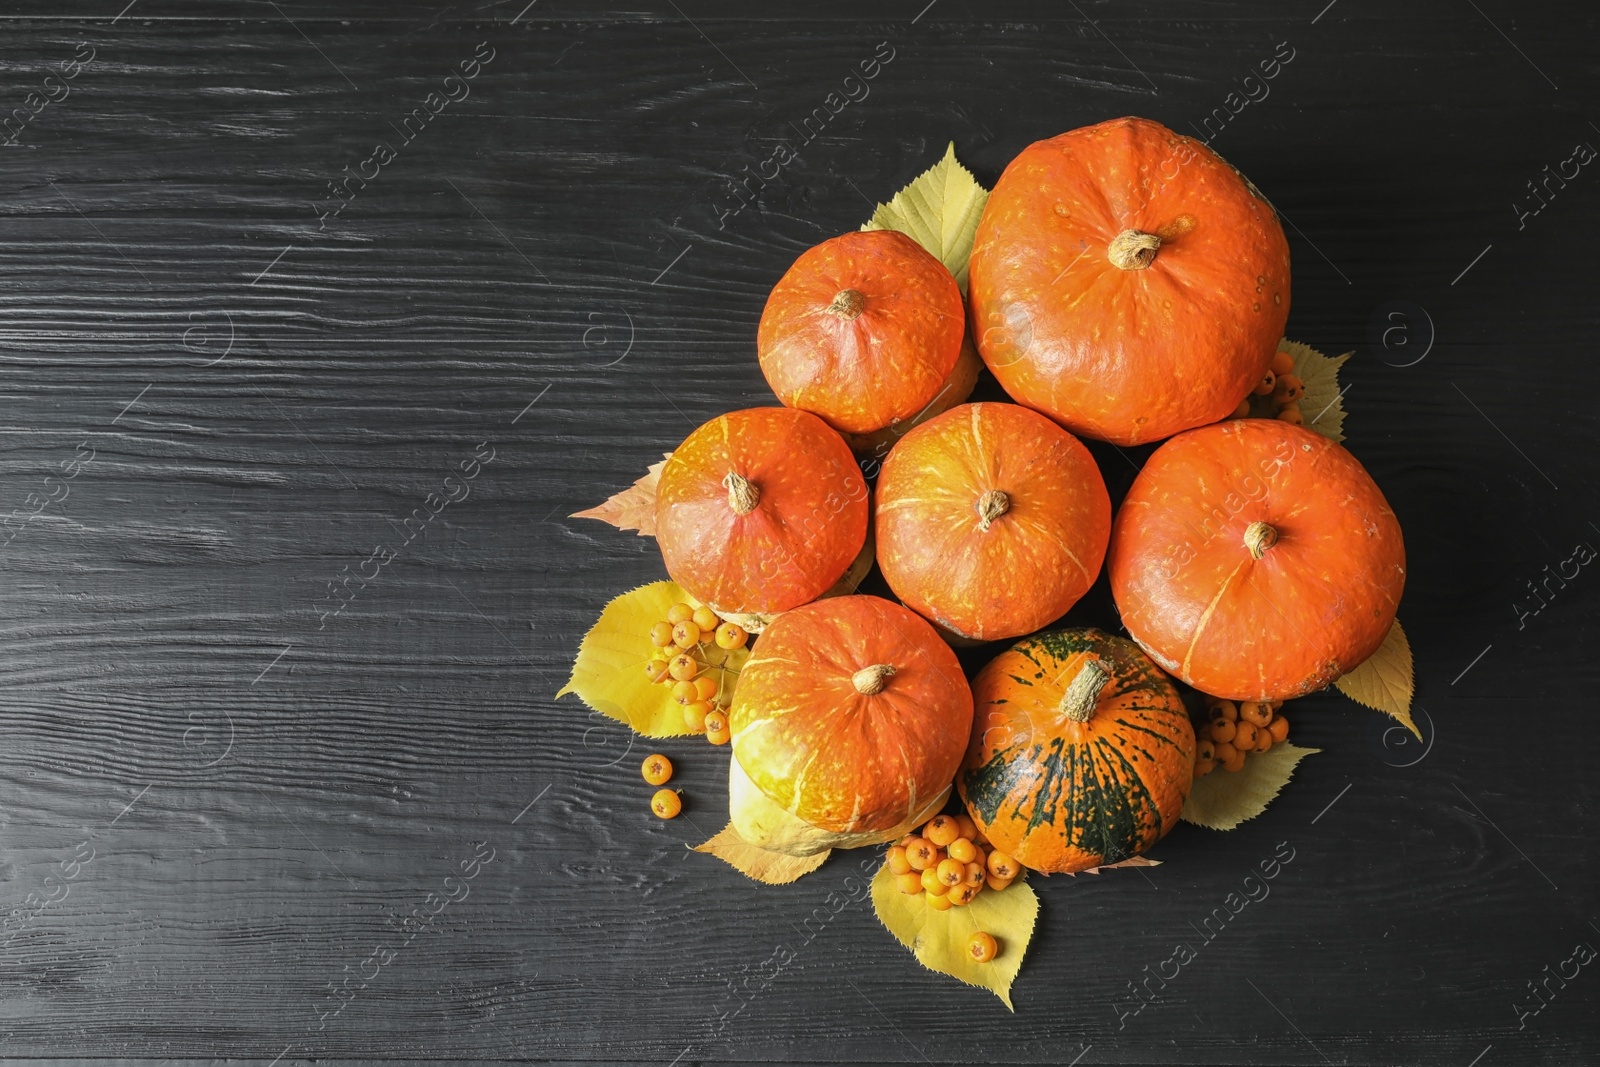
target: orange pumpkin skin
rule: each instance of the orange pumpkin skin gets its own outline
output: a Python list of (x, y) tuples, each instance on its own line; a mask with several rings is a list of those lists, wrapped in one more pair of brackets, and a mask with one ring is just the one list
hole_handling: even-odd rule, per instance
[(1190, 431), (1166, 442), (1150, 456), (1123, 502), (1113, 529), (1109, 568), (1112, 591), (1125, 628), (1162, 667), (1202, 692), (1227, 699), (1288, 700), (1322, 688), (1364, 661), (1379, 647), (1391, 627), (1405, 581), (1405, 552), (1399, 524), (1382, 493), (1355, 457), (1330, 439), (1280, 420), (1246, 418)]
[[(1091, 628), (1048, 631), (1022, 640), (988, 664), (974, 680), (974, 729), (956, 786), (969, 813), (994, 846), (1030, 868), (1047, 873), (1075, 872), (1119, 861), (1147, 850), (1176, 824), (1192, 783), (1196, 738), (1177, 688), (1132, 642)], [(1079, 722), (1069, 710), (1075, 696), (1085, 697)], [(1101, 677), (1087, 678), (1091, 663)]]
[[(670, 576), (698, 599), (726, 612), (779, 612), (810, 602), (837, 582), (864, 547), (868, 520), (868, 493), (855, 459), (843, 439), (813, 414), (786, 408), (758, 408), (726, 413), (696, 429), (663, 466), (657, 488), (657, 537)], [(734, 488), (738, 478), (753, 492), (753, 506), (741, 512), (752, 496)]]
[(1145, 443), (1221, 419), (1235, 409), (1268, 367), (1289, 313), (1289, 249), (1273, 210), (1235, 170), (1203, 144), (1146, 119), (1122, 118), (1069, 132), (1029, 146), (1005, 169), (986, 204), (970, 259), (971, 314), (981, 356), (1011, 397), (1052, 417), (1077, 434), (1127, 445)]
[(965, 315), (961, 291), (945, 266), (909, 236), (890, 230), (846, 233), (804, 252), (772, 290), (759, 323), (757, 347), (762, 371), (783, 404), (816, 413), (842, 434), (868, 434), (916, 415), (940, 393), (956, 364), (964, 337)]
[(1014, 637), (1042, 627), (1065, 613), (1094, 584), (1104, 558), (1111, 525), (1110, 499), (1094, 459), (1082, 443), (1043, 415), (1011, 403), (976, 403), (956, 407), (908, 433), (892, 450), (879, 477), (875, 515), (878, 560), (890, 588), (911, 608), (961, 637), (983, 641)]
[[(956, 656), (928, 623), (903, 607), (877, 597), (854, 594), (818, 601), (780, 615), (762, 634), (742, 671), (729, 713), (734, 757), (760, 791), (802, 820), (828, 831), (858, 832), (890, 829), (948, 789), (961, 761), (972, 724), (972, 694)], [(877, 679), (882, 689), (868, 695), (858, 681), (859, 672), (885, 664), (894, 671)]]

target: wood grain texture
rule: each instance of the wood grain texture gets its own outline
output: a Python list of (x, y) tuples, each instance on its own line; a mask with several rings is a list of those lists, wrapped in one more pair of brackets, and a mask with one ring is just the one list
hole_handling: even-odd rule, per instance
[[(70, 491), (0, 541), (0, 838), (0, 1056), (21, 1059), (626, 1063), (1070, 1062), (1136, 1064), (1564, 1064), (1600, 1058), (1599, 977), (1586, 968), (1519, 1030), (1527, 984), (1585, 940), (1597, 946), (1593, 700), (1599, 576), (1528, 590), (1599, 533), (1593, 364), (1600, 174), (1550, 183), (1537, 215), (1528, 185), (1599, 137), (1592, 46), (1600, 16), (1584, 5), (1159, 2), (983, 5), (954, 0), (751, 7), (723, 1), (603, 8), (558, 0), (442, 3), (18, 2), (0, 15), (0, 121), (85, 43), (95, 56), (0, 155), (0, 517)], [(1348, 445), (1383, 487), (1405, 530), (1412, 567), (1400, 612), (1414, 645), (1425, 747), (1399, 745), (1384, 718), (1330, 694), (1296, 702), (1294, 740), (1320, 748), (1266, 815), (1224, 835), (1183, 826), (1155, 848), (1161, 867), (1040, 881), (1041, 924), (1008, 1013), (989, 996), (927, 973), (880, 928), (856, 888), (862, 854), (842, 854), (792, 886), (758, 887), (715, 859), (686, 852), (725, 823), (726, 752), (671, 742), (687, 817), (658, 824), (624, 731), (553, 695), (582, 632), (616, 591), (665, 576), (653, 541), (564, 515), (605, 499), (717, 412), (771, 402), (754, 355), (765, 292), (804, 248), (859, 224), (954, 141), (959, 158), (986, 184), (1030, 141), (1129, 112), (1192, 134), (1211, 117), (1212, 146), (1252, 178), (1286, 217), (1295, 273), (1289, 336), (1353, 358), (1345, 369)], [(1296, 857), (1203, 947), (1196, 928), (1284, 840)], [(410, 939), (396, 927), (478, 849), (494, 849), (460, 899)], [(495, 57), (409, 139), (403, 123), (485, 41)], [(1181, 940), (1198, 958), (1136, 1015), (1118, 1008)], [(330, 182), (358, 170), (381, 140), (395, 156), (319, 231)], [(1296, 56), (1219, 130), (1215, 112), (1285, 40)], [(824, 102), (884, 41), (892, 51), (864, 97), (831, 114)], [(462, 498), (431, 514), (427, 500), (484, 443), (495, 451)], [(1091, 446), (1117, 503), (1148, 450)], [(337, 1016), (328, 985), (365, 972), (378, 945), (395, 954)], [(1067, 621), (1116, 626), (1103, 576)], [(799, 155), (757, 191), (734, 191), (783, 141)], [(395, 556), (364, 588), (353, 578), (381, 544)], [(795, 956), (774, 978), (757, 970), (780, 944)]]

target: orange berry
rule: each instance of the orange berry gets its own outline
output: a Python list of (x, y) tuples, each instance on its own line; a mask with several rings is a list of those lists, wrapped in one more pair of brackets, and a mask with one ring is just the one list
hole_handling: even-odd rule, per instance
[(651, 802), (651, 811), (663, 820), (671, 819), (678, 815), (683, 807), (678, 791), (663, 788), (657, 791), (653, 796)]
[(948, 858), (938, 864), (935, 872), (938, 879), (948, 887), (952, 887), (961, 884), (965, 879), (965, 872), (966, 864), (962, 861), (952, 858)]
[(1271, 707), (1267, 703), (1245, 701), (1238, 705), (1239, 715), (1242, 720), (1258, 727), (1266, 727), (1271, 720), (1273, 713)]
[(959, 824), (954, 816), (940, 815), (930, 821), (925, 828), (923, 836), (940, 848), (944, 848), (956, 840), (959, 835)]
[(953, 907), (953, 903), (950, 899), (948, 893), (934, 895), (925, 895), (927, 905), (934, 910), (939, 911), (946, 911)]
[(896, 876), (897, 885), (901, 893), (907, 895), (914, 895), (924, 892), (920, 874), (913, 871)]
[(1274, 743), (1269, 729), (1263, 728), (1258, 728), (1256, 741), (1253, 747), (1253, 751), (1257, 753), (1262, 753), (1268, 751)]
[(1222, 763), (1223, 769), (1230, 772), (1237, 772), (1243, 769), (1245, 762), (1245, 753), (1241, 751), (1235, 751), (1233, 757)]
[(669, 661), (668, 672), (671, 677), (679, 681), (689, 681), (696, 677), (699, 671), (699, 666), (692, 656), (686, 653), (679, 653)]
[(686, 726), (696, 733), (707, 732), (706, 717), (714, 709), (710, 703), (703, 701), (694, 701), (683, 706), (683, 717)]
[(1231, 742), (1219, 742), (1214, 745), (1215, 750), (1214, 759), (1218, 764), (1225, 764), (1234, 758), (1239, 752)]
[(716, 731), (707, 730), (706, 737), (709, 743), (715, 746), (721, 746), (730, 743), (731, 739), (731, 732), (725, 729), (724, 730)]
[(1291, 374), (1294, 369), (1294, 358), (1289, 352), (1278, 351), (1273, 356), (1269, 367), (1275, 375), (1281, 376)]
[(715, 629), (715, 641), (719, 648), (727, 650), (732, 650), (744, 647), (748, 640), (748, 633), (741, 627), (733, 623), (725, 622)]
[(696, 699), (709, 702), (715, 699), (719, 690), (719, 681), (705, 675), (698, 675), (693, 681), (696, 691)]
[(958, 814), (956, 817), (959, 829), (959, 837), (973, 841), (977, 839), (979, 832), (975, 822), (967, 814)]
[(1276, 383), (1276, 376), (1272, 370), (1268, 369), (1262, 378), (1254, 387), (1252, 391), (1254, 395), (1260, 396), (1264, 396), (1272, 393)]
[(996, 849), (987, 856), (987, 870), (994, 876), (1008, 881), (1015, 878), (1020, 872), (1021, 868), (1019, 863), (1009, 855)]
[(943, 881), (935, 868), (929, 868), (921, 872), (920, 877), (924, 891), (932, 895), (944, 895), (951, 888), (950, 884)]
[(1279, 715), (1274, 718), (1267, 730), (1275, 743), (1284, 742), (1287, 737), (1289, 726), (1288, 720)]
[(1298, 402), (1304, 393), (1304, 384), (1301, 378), (1292, 374), (1278, 376), (1273, 392), (1273, 398), (1280, 406)]
[(650, 630), (651, 643), (657, 647), (665, 648), (673, 643), (673, 628), (671, 624), (664, 622), (656, 622)]
[(1242, 721), (1236, 724), (1237, 728), (1234, 736), (1231, 740), (1236, 750), (1247, 751), (1253, 749), (1258, 731), (1258, 727), (1248, 721)]
[(730, 730), (727, 712), (717, 709), (713, 709), (706, 714), (705, 725), (708, 731), (720, 732)]
[(1006, 879), (998, 878), (992, 874), (986, 874), (986, 887), (991, 890), (1002, 890), (1010, 885), (1013, 879)]
[(1213, 758), (1212, 759), (1197, 760), (1194, 769), (1193, 776), (1197, 778), (1202, 777), (1212, 772), (1216, 766), (1216, 762)]
[(649, 682), (656, 683), (671, 680), (668, 672), (669, 668), (669, 660), (662, 658), (653, 658), (645, 662), (644, 671)]
[(1215, 743), (1207, 739), (1202, 739), (1197, 741), (1196, 750), (1196, 761), (1211, 760), (1215, 759)]
[(974, 933), (969, 939), (967, 945), (967, 951), (971, 959), (980, 963), (985, 963), (994, 959), (998, 953), (998, 945), (996, 939), (987, 932), (980, 931)]
[(675, 627), (678, 623), (692, 619), (694, 610), (692, 606), (686, 603), (678, 602), (668, 609), (666, 621)]
[(642, 776), (647, 783), (658, 786), (663, 785), (672, 777), (673, 767), (669, 758), (661, 754), (652, 754), (644, 760), (641, 769)]
[(919, 834), (913, 832), (904, 835), (898, 843), (900, 847), (907, 847), (913, 842), (920, 838)]
[(1231, 418), (1244, 418), (1249, 416), (1251, 408), (1248, 398), (1242, 400), (1233, 412)]
[(963, 863), (973, 862), (977, 857), (978, 850), (971, 840), (965, 837), (958, 837), (949, 844), (947, 851), (950, 858)]
[(906, 849), (902, 846), (895, 846), (888, 849), (887, 863), (891, 872), (896, 875), (908, 873), (911, 869), (906, 857)]
[(1284, 421), (1297, 426), (1303, 426), (1305, 423), (1303, 415), (1297, 405), (1291, 405), (1280, 410), (1276, 417), (1280, 421)]
[(975, 862), (969, 862), (963, 865), (965, 870), (964, 880), (967, 885), (982, 885), (985, 878), (985, 868), (983, 864)]
[(919, 872), (937, 864), (938, 848), (924, 838), (917, 837), (905, 846), (907, 859), (912, 870)]
[(1212, 719), (1221, 718), (1230, 721), (1237, 721), (1239, 714), (1237, 705), (1232, 700), (1217, 699), (1212, 708)]
[(709, 608), (703, 606), (694, 610), (690, 621), (694, 622), (698, 629), (704, 633), (712, 633), (720, 624), (722, 620)]
[(682, 649), (689, 649), (695, 647), (701, 641), (701, 629), (691, 620), (686, 620), (676, 624), (673, 628), (672, 634), (673, 644)]
[(1210, 724), (1207, 731), (1210, 738), (1216, 742), (1230, 742), (1235, 736), (1239, 725), (1235, 722), (1221, 718), (1215, 718)]
[(699, 695), (695, 680), (677, 681), (671, 688), (671, 696), (674, 701), (684, 706), (702, 699)]
[(963, 884), (949, 889), (948, 896), (952, 904), (959, 906), (963, 906), (970, 903), (979, 893), (980, 887), (967, 884)]

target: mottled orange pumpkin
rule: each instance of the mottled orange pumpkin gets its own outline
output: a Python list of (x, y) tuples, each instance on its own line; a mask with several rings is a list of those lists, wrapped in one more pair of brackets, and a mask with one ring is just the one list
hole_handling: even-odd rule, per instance
[(915, 416), (935, 399), (955, 370), (966, 326), (961, 290), (945, 266), (910, 237), (892, 230), (846, 233), (805, 251), (771, 291), (760, 321), (757, 344), (761, 367), (776, 396), (786, 405), (813, 412), (844, 434), (869, 434)]
[(868, 493), (852, 453), (840, 436), (813, 414), (779, 407), (736, 411), (717, 417), (694, 431), (663, 465), (657, 488), (657, 538), (671, 578), (719, 613), (778, 613), (816, 599), (843, 576), (864, 546), (868, 522)]
[(1109, 497), (1095, 460), (1081, 442), (1040, 413), (1009, 403), (976, 403), (957, 407), (911, 431), (892, 449), (879, 477), (875, 514), (877, 559), (892, 590), (910, 607), (958, 636), (981, 641), (1005, 639), (1029, 632), (1060, 618), (1091, 586), (1100, 572), (1112, 523)]
[(730, 806), (736, 830), (750, 843), (776, 851), (805, 854), (831, 847), (867, 844), (899, 836), (943, 807), (964, 751), (972, 721), (972, 694), (955, 655), (927, 622), (901, 606), (874, 596), (852, 595), (818, 601), (779, 615), (761, 636), (743, 668), (729, 713), (735, 766), (730, 778)]
[(1368, 658), (1388, 635), (1405, 583), (1405, 553), (1400, 527), (1380, 489), (1350, 452), (1326, 437), (1277, 419), (1239, 419), (1187, 432), (1166, 442), (1149, 457), (1122, 504), (1114, 526), (1109, 565), (1112, 589), (1124, 626), (1157, 663), (1197, 689), (1220, 698), (1257, 701), (1292, 699), (1324, 687)]
[(1093, 628), (1048, 631), (1021, 641), (989, 663), (974, 680), (974, 728), (957, 786), (969, 813), (994, 846), (1030, 868), (1047, 873), (1075, 872), (1119, 861), (1146, 851), (1177, 823), (1192, 782), (1196, 737), (1175, 685), (1131, 642)]
[(970, 258), (971, 315), (978, 351), (1009, 395), (1082, 435), (1126, 445), (1148, 442), (1221, 419), (1235, 409), (1268, 368), (1289, 313), (1289, 248), (1274, 211), (1254, 187), (1205, 145), (1149, 120), (1124, 117), (1069, 132), (1029, 146), (1006, 168), (987, 201)]

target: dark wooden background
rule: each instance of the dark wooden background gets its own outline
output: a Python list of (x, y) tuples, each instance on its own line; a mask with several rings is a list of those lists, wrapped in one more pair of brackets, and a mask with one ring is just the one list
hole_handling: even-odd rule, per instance
[[(1600, 975), (1592, 965), (1538, 1002), (1527, 986), (1600, 937), (1596, 904), (1596, 596), (1592, 567), (1534, 602), (1528, 588), (1599, 537), (1595, 354), (1600, 178), (1591, 164), (1535, 202), (1527, 185), (1600, 138), (1593, 7), (1486, 0), (988, 4), (957, 0), (758, 5), (682, 0), (609, 8), (556, 1), (18, 0), (0, 18), (0, 116), (38, 106), (47, 74), (76, 54), (95, 57), (0, 150), (0, 512), (0, 711), (0, 1056), (180, 1061), (907, 1062), (1560, 1065), (1600, 1059)], [(991, 996), (922, 970), (851, 893), (858, 852), (786, 888), (764, 888), (685, 848), (723, 825), (726, 754), (695, 740), (653, 745), (679, 761), (686, 816), (664, 825), (647, 814), (640, 745), (557, 690), (582, 632), (612, 594), (665, 575), (653, 542), (565, 516), (609, 496), (714, 413), (771, 402), (752, 351), (765, 292), (803, 247), (852, 228), (953, 142), (986, 184), (1029, 141), (1130, 112), (1192, 133), (1284, 41), (1294, 58), (1213, 140), (1285, 213), (1296, 268), (1289, 336), (1353, 357), (1345, 371), (1348, 445), (1384, 486), (1406, 529), (1412, 571), (1401, 613), (1416, 652), (1422, 746), (1334, 693), (1304, 700), (1296, 739), (1320, 747), (1267, 815), (1225, 835), (1183, 825), (1153, 851), (1162, 867), (1039, 883), (1043, 916), (1009, 1013)], [(1119, 1024), (1118, 1003), (1283, 841), (1296, 858), (1153, 1002)], [(883, 41), (894, 59), (749, 206), (731, 217), (732, 181), (764, 158)], [(493, 61), (408, 144), (395, 129), (483, 41)], [(382, 141), (398, 155), (320, 232), (328, 185)], [(408, 544), (404, 520), (481, 446), (494, 460)], [(405, 944), (397, 923), (492, 848), (460, 899)], [(381, 544), (397, 554), (336, 616), (334, 595)], [(1102, 584), (1071, 619), (1115, 624)], [(1115, 499), (1132, 467), (1100, 449)], [(793, 961), (757, 972), (778, 947)]]

